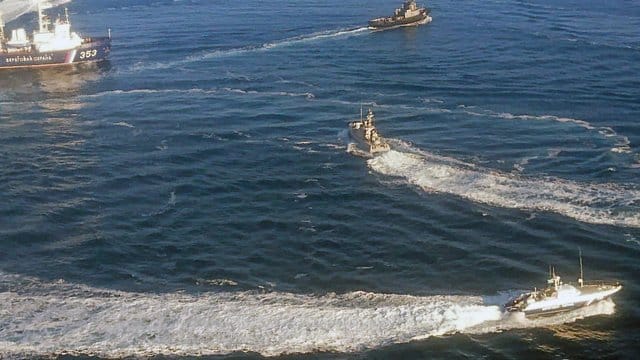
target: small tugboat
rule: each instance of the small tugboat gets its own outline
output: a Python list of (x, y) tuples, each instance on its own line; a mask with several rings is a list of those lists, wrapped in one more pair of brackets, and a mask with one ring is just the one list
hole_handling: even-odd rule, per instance
[(349, 125), (350, 131), (350, 135), (356, 142), (359, 147), (371, 154), (375, 154), (385, 152), (390, 150), (389, 144), (385, 142), (378, 132), (375, 126), (375, 118), (371, 109), (369, 109), (365, 119), (362, 118), (362, 108), (361, 111), (361, 116), (360, 120), (352, 121)]
[(81, 37), (76, 32), (72, 32), (67, 10), (65, 9), (64, 17), (60, 17), (54, 22), (43, 12), (44, 7), (39, 0), (37, 4), (38, 22), (39, 28), (33, 31), (32, 36), (28, 36), (24, 28), (12, 29), (10, 39), (5, 36), (4, 25), (0, 15), (0, 70), (6, 69), (48, 67), (102, 61), (106, 59), (111, 49), (111, 39), (110, 30), (107, 37)]
[(373, 30), (377, 30), (401, 26), (408, 26), (430, 22), (432, 19), (429, 15), (431, 11), (427, 8), (418, 8), (415, 0), (406, 0), (401, 8), (396, 9), (393, 16), (373, 19), (369, 21), (369, 28)]
[(555, 270), (551, 268), (547, 288), (538, 290), (536, 289), (530, 292), (524, 293), (506, 303), (504, 307), (508, 312), (523, 312), (525, 316), (531, 318), (539, 316), (551, 315), (562, 312), (569, 311), (589, 305), (608, 298), (622, 289), (622, 285), (618, 282), (593, 282), (589, 284), (585, 284), (583, 279), (582, 264), (582, 257), (580, 253), (580, 275), (577, 285), (566, 284), (562, 283), (560, 277), (555, 274)]

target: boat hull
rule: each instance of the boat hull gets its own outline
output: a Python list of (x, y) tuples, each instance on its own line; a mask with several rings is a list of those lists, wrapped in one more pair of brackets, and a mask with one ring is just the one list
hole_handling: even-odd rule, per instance
[(599, 301), (604, 300), (604, 297), (603, 299), (588, 301), (583, 301), (571, 304), (572, 305), (566, 305), (555, 307), (531, 310), (526, 310), (522, 311), (527, 318), (532, 318), (550, 316), (565, 312), (573, 311)]
[(424, 22), (429, 16), (430, 11), (424, 8), (419, 14), (412, 17), (398, 19), (396, 18), (380, 18), (371, 20), (368, 22), (369, 28), (376, 30), (379, 29), (384, 29), (402, 26), (415, 25)]
[(364, 151), (369, 152), (370, 150), (370, 144), (365, 140), (364, 135), (364, 130), (362, 129), (357, 129), (352, 126), (350, 126), (349, 133), (350, 137), (354, 142), (357, 146), (359, 148)]
[(580, 292), (578, 295), (559, 298), (555, 297), (529, 303), (527, 303), (527, 299), (533, 297), (533, 293), (526, 294), (508, 303), (505, 307), (508, 312), (523, 312), (525, 316), (530, 318), (544, 316), (549, 316), (578, 309), (609, 298), (622, 289), (622, 285), (618, 284), (608, 285), (601, 284), (599, 285), (587, 285), (582, 288), (578, 288)]
[(0, 70), (5, 69), (36, 68), (62, 66), (82, 63), (99, 62), (107, 59), (111, 49), (111, 39), (107, 37), (89, 39), (81, 45), (73, 49), (42, 52), (38, 52), (33, 50), (5, 53), (7, 52), (0, 53)]

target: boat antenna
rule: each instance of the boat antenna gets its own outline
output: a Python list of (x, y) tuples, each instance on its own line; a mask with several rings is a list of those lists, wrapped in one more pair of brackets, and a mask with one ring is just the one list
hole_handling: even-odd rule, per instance
[(361, 114), (360, 120), (363, 121), (363, 105), (361, 101), (360, 116)]
[(2, 12), (0, 12), (0, 48), (2, 47), (2, 43), (4, 40), (4, 23), (2, 17)]
[(39, 26), (39, 30), (41, 33), (47, 31), (48, 21), (45, 20), (45, 17), (42, 6), (41, 1), (37, 2), (38, 22)]
[(70, 23), (69, 19), (68, 8), (65, 7), (64, 12), (65, 10), (65, 19), (67, 24), (68, 24)]
[(583, 265), (581, 248), (579, 246), (579, 254), (580, 272), (580, 276), (578, 280), (579, 286), (582, 287), (583, 285), (584, 280), (583, 279)]

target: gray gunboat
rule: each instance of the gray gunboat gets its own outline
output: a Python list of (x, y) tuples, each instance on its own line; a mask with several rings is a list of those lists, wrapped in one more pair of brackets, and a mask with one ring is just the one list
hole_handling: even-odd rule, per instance
[(431, 21), (430, 13), (430, 9), (422, 7), (418, 7), (415, 0), (406, 0), (404, 3), (402, 8), (397, 8), (392, 16), (378, 18), (370, 20), (368, 24), (370, 29), (376, 30), (396, 27), (401, 26), (406, 26), (415, 25)]
[(360, 120), (353, 121), (349, 123), (349, 133), (351, 137), (356, 143), (358, 147), (367, 152), (374, 154), (385, 152), (390, 150), (389, 144), (379, 135), (375, 125), (375, 117), (372, 110), (369, 109), (365, 119), (363, 119), (361, 109), (361, 116)]

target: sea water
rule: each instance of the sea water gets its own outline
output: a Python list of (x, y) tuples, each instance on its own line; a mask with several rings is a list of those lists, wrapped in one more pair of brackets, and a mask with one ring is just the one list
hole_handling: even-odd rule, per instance
[[(638, 351), (640, 312), (640, 149), (640, 6), (630, 1), (430, 1), (433, 23), (375, 33), (365, 28), (368, 19), (391, 13), (400, 2), (374, 1), (104, 1), (88, 0), (68, 3), (73, 27), (83, 35), (103, 35), (111, 27), (113, 48), (110, 61), (97, 67), (0, 72), (0, 358), (74, 356), (122, 357), (164, 355), (248, 358), (291, 355), (304, 358), (633, 358)], [(585, 279), (618, 279), (625, 288), (611, 299), (568, 314), (533, 320), (502, 312), (501, 305), (510, 297), (544, 283), (549, 264), (568, 282), (579, 276), (578, 247), (584, 253)], [(379, 132), (391, 143), (392, 151), (370, 159), (350, 150), (347, 123), (359, 117), (361, 107), (374, 109)], [(36, 20), (27, 14), (6, 26), (31, 26)]]

